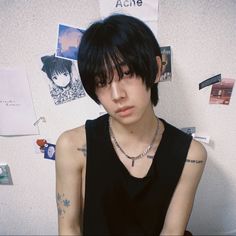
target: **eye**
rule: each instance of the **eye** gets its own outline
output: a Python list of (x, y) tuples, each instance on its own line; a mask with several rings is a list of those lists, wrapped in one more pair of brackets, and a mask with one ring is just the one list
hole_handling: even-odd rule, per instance
[(96, 83), (95, 84), (97, 88), (102, 88), (106, 87), (107, 83), (105, 80), (96, 80)]
[(63, 74), (64, 76), (68, 76), (69, 73), (68, 72), (64, 72)]
[(132, 75), (130, 71), (131, 70), (126, 70), (122, 72), (122, 78), (130, 78)]
[(52, 79), (53, 80), (57, 80), (57, 76), (53, 76)]

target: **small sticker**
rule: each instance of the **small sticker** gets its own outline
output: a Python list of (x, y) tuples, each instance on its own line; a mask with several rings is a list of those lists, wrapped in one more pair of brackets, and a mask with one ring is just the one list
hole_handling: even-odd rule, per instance
[(204, 81), (199, 84), (199, 90), (207, 86), (217, 83), (221, 81), (221, 74), (217, 74), (219, 75), (216, 75)]
[(47, 142), (44, 146), (44, 158), (46, 159), (55, 160), (55, 149), (56, 145), (48, 143)]

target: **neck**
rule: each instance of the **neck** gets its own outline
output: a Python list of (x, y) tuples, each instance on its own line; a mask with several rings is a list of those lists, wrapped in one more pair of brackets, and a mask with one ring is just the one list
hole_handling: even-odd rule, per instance
[(147, 140), (148, 143), (150, 140), (150, 134), (152, 137), (152, 134), (155, 130), (157, 126), (157, 118), (154, 113), (153, 108), (149, 113), (149, 114), (142, 117), (140, 119), (133, 123), (129, 124), (123, 124), (110, 117), (111, 121), (111, 125), (114, 133), (120, 140), (129, 140), (131, 137), (134, 142), (136, 140), (143, 141)]

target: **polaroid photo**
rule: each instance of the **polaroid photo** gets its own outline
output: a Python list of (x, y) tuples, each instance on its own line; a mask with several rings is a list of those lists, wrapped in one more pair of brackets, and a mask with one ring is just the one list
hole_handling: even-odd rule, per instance
[(84, 30), (77, 28), (69, 26), (63, 24), (59, 24), (58, 27), (58, 35), (57, 40), (56, 55), (54, 56), (58, 57), (71, 60), (77, 60), (78, 53), (80, 41), (81, 41), (81, 38), (84, 32)]

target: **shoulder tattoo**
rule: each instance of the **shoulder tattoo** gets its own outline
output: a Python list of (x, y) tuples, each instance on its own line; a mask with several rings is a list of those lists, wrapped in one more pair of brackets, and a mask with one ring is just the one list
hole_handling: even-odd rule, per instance
[(80, 148), (77, 148), (77, 150), (83, 152), (85, 158), (87, 155), (87, 148), (85, 144), (81, 147), (83, 148), (78, 147)]
[(205, 162), (202, 160), (194, 160), (186, 159), (186, 162), (191, 163), (199, 164)]
[(71, 201), (69, 199), (65, 198), (64, 193), (63, 194), (57, 193), (56, 199), (58, 212), (58, 216), (62, 218), (63, 218), (65, 214), (67, 209), (70, 207), (71, 203)]

